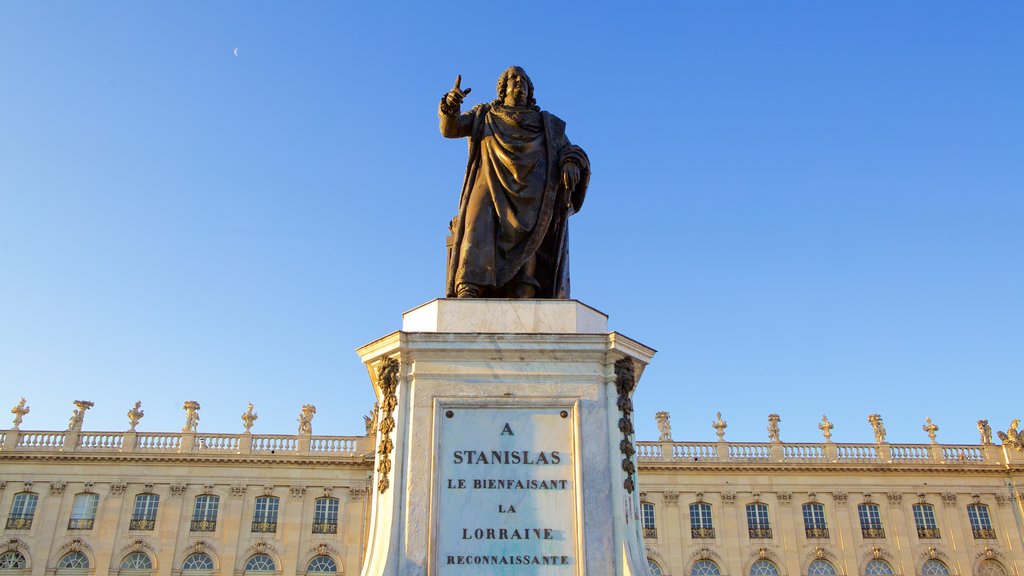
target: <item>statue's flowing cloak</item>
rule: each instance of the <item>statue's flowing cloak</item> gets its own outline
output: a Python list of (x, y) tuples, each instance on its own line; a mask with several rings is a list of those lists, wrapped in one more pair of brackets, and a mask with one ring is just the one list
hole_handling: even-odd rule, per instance
[[(567, 220), (571, 209), (574, 214), (583, 204), (590, 177), (589, 161), (584, 151), (567, 140), (564, 121), (546, 112), (509, 113), (502, 107), (481, 104), (458, 119), (449, 136), (469, 136), (469, 156), (457, 217), (452, 221), (449, 241), (446, 294), (454, 298), (458, 284), (464, 282), (481, 286), (486, 290), (501, 289), (514, 279), (525, 279), (520, 271), (533, 255), (537, 255), (537, 266), (532, 280), (537, 283), (537, 296), (544, 298), (569, 298), (569, 289)], [(571, 192), (561, 184), (561, 168), (568, 161), (580, 167), (580, 180)]]

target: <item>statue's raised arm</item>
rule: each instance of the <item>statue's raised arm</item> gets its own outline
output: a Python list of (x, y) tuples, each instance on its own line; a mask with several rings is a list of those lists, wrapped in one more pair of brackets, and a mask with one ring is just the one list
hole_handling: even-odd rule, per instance
[(461, 75), (456, 79), (454, 87), (441, 98), (438, 111), (441, 134), (448, 138), (470, 137), (469, 156), (457, 215), (452, 221), (448, 247), (447, 296), (465, 298), (569, 298), (568, 245), (567, 221), (583, 204), (590, 177), (589, 159), (583, 149), (570, 143), (565, 134), (565, 122), (537, 107), (532, 81), (521, 67), (509, 67), (498, 79), (496, 99), (461, 113), (462, 103), (472, 89), (461, 87)]

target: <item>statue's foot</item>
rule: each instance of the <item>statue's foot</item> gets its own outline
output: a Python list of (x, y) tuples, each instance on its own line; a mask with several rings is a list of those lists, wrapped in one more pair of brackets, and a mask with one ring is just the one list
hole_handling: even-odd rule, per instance
[(466, 283), (461, 283), (457, 285), (456, 298), (479, 298), (480, 288), (478, 285)]

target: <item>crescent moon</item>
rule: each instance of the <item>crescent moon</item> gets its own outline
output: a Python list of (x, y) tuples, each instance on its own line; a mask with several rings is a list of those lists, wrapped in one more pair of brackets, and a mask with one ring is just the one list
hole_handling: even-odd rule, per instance
[(233, 50), (233, 55), (237, 57), (238, 55), (238, 47), (235, 47)]

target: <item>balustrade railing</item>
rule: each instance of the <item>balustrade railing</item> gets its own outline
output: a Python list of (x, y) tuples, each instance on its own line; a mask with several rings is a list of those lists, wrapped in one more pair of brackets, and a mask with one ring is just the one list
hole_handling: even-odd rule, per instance
[(175, 453), (189, 452), (219, 454), (301, 455), (357, 457), (372, 451), (372, 439), (364, 436), (259, 435), (182, 432), (100, 432), (60, 431), (25, 431), (13, 429), (0, 432), (0, 451), (120, 452)]
[(953, 465), (969, 463), (997, 466), (1003, 464), (1001, 454), (993, 450), (994, 446), (972, 445), (898, 444), (782, 443), (692, 442), (661, 442), (637, 441), (636, 446), (637, 461), (641, 463), (669, 462), (678, 463), (700, 463), (725, 462), (740, 463), (771, 462), (795, 464), (833, 463), (852, 464), (940, 464)]
[[(256, 454), (263, 456), (360, 456), (372, 452), (372, 439), (364, 436), (333, 436), (233, 434), (184, 432), (130, 432), (28, 431), (11, 429), (0, 432), (0, 451), (126, 452), (165, 453)], [(634, 445), (639, 463), (746, 463), (769, 462), (796, 464), (830, 463), (853, 464), (945, 464), (1001, 465), (1003, 458), (996, 446), (923, 444), (869, 444), (754, 442), (663, 442), (639, 441)]]

